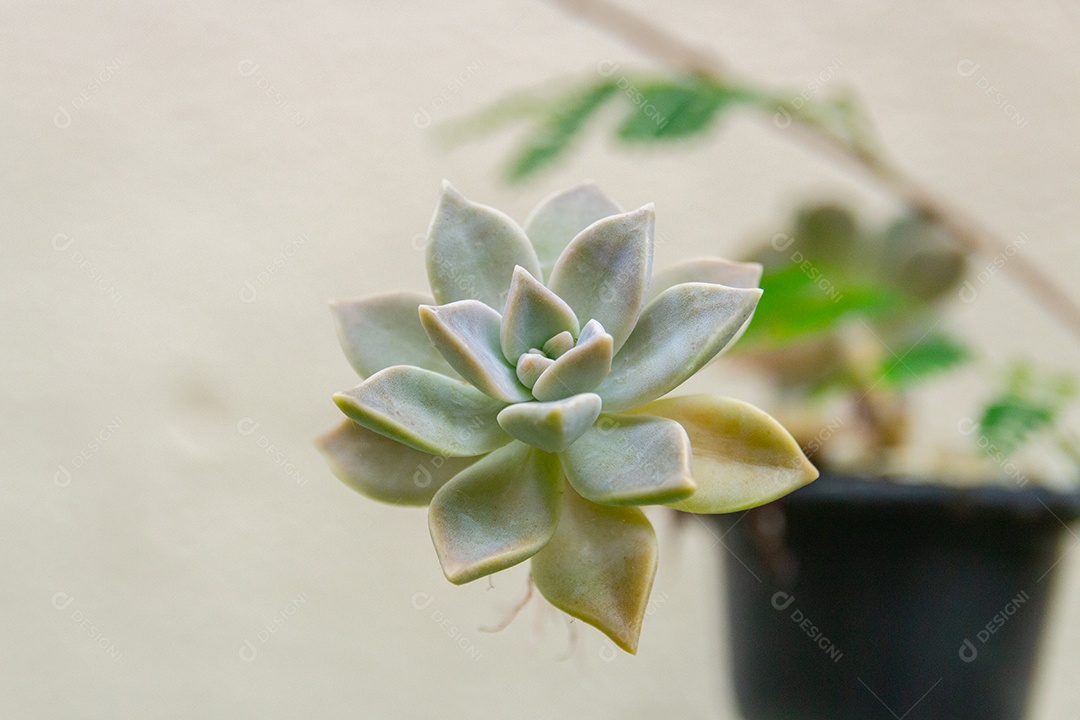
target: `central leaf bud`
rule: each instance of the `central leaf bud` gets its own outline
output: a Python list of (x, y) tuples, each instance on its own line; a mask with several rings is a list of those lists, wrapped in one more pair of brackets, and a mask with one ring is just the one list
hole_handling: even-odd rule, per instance
[(589, 320), (575, 341), (570, 331), (559, 332), (544, 343), (542, 349), (532, 348), (518, 357), (516, 364), (516, 374), (521, 383), (531, 390), (534, 398), (543, 402), (559, 400), (576, 394), (593, 391), (610, 372), (612, 356), (612, 339), (597, 320)]

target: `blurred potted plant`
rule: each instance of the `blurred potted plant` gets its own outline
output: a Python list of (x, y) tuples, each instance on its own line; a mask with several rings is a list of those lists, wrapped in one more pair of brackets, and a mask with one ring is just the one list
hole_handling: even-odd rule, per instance
[[(943, 374), (978, 360), (978, 354), (943, 328), (941, 311), (945, 302), (972, 299), (976, 288), (967, 274), (975, 256), (1022, 282), (1031, 297), (1080, 339), (1080, 307), (1015, 248), (943, 201), (888, 160), (873, 136), (872, 127), (850, 92), (812, 98), (773, 92), (735, 77), (713, 57), (689, 47), (649, 22), (602, 0), (558, 0), (561, 4), (670, 66), (673, 73), (633, 73), (603, 60), (592, 78), (522, 93), (445, 129), (447, 139), (458, 142), (515, 123), (532, 127), (506, 169), (509, 181), (530, 179), (570, 152), (589, 124), (614, 105), (622, 106), (613, 136), (618, 143), (658, 145), (703, 134), (734, 109), (743, 110), (858, 169), (899, 201), (896, 218), (878, 227), (837, 202), (800, 207), (752, 250), (748, 259), (762, 263), (762, 298), (742, 343), (730, 354), (768, 377), (777, 392), (776, 412), (824, 474), (819, 481), (761, 508), (719, 518), (722, 539), (733, 559), (726, 565), (732, 657), (740, 709), (748, 718), (1021, 718), (1025, 711), (1036, 648), (1063, 535), (1080, 513), (1080, 450), (1061, 418), (1074, 386), (1069, 375), (1034, 370), (1027, 362), (989, 371), (994, 392), (973, 401), (956, 428), (972, 442), (966, 455), (916, 455), (910, 450), (909, 396)], [(1073, 484), (1053, 489), (1031, 482), (1018, 457), (1025, 450), (1040, 457), (1055, 453)]]

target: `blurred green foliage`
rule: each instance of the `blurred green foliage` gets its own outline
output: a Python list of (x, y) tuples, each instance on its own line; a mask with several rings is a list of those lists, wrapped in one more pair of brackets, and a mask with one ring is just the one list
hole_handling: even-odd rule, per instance
[(1038, 376), (1027, 363), (1017, 363), (1007, 373), (1001, 390), (987, 402), (980, 418), (979, 427), (980, 434), (988, 441), (987, 452), (991, 452), (991, 448), (1009, 456), (1035, 438), (1053, 430), (1066, 404), (1076, 393), (1075, 377), (1060, 372)]
[[(941, 306), (952, 299), (967, 270), (968, 259), (932, 219), (909, 213), (879, 226), (860, 219), (851, 209), (836, 203), (820, 203), (799, 209), (783, 231), (760, 243), (747, 259), (763, 263), (762, 298), (744, 337), (732, 351), (771, 377), (778, 387), (807, 401), (823, 393), (843, 392), (867, 406), (868, 394), (899, 396), (915, 383), (959, 367), (974, 357), (964, 343), (941, 329)], [(785, 122), (813, 126), (856, 151), (874, 152), (871, 122), (852, 95), (840, 90), (811, 100), (745, 87), (724, 86), (702, 78), (612, 72), (608, 76), (558, 85), (554, 92), (533, 90), (518, 93), (441, 131), (451, 143), (490, 133), (514, 123), (527, 125), (523, 142), (513, 154), (504, 172), (511, 183), (532, 179), (568, 155), (593, 121), (611, 108), (617, 119), (609, 131), (616, 142), (628, 146), (663, 145), (704, 135), (734, 109), (753, 109)], [(980, 432), (1006, 456), (1058, 424), (1066, 400), (1074, 395), (1071, 376), (1057, 375), (1037, 379), (1026, 365), (1012, 369), (1003, 388), (988, 402), (981, 417)], [(1080, 469), (1080, 448), (1074, 443), (1064, 447)], [(877, 420), (896, 425), (896, 419)]]

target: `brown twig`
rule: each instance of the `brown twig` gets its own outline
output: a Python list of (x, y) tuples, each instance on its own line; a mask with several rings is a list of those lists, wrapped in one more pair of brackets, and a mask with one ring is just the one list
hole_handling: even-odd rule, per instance
[[(1008, 244), (979, 221), (947, 203), (927, 187), (886, 159), (881, 152), (856, 143), (851, 143), (821, 125), (795, 115), (790, 126), (784, 129), (775, 127), (769, 114), (769, 126), (801, 141), (834, 159), (857, 169), (897, 197), (912, 209), (940, 226), (965, 251), (991, 260), (1007, 252)], [(732, 75), (718, 58), (691, 46), (651, 22), (607, 0), (549, 0), (554, 4), (590, 22), (678, 72), (699, 75), (721, 85), (746, 85)], [(1035, 264), (1018, 254), (1012, 254), (1002, 268), (1025, 288), (1030, 295), (1080, 340), (1080, 307), (1056, 281)]]

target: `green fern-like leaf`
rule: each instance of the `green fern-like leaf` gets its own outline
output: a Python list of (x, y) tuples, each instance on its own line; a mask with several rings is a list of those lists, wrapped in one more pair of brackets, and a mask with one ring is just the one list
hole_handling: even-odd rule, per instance
[(614, 82), (605, 81), (572, 94), (554, 109), (511, 162), (507, 172), (508, 180), (521, 181), (535, 174), (555, 161), (565, 152), (584, 127), (587, 121), (612, 95), (617, 88)]
[(678, 82), (654, 81), (639, 88), (632, 85), (623, 89), (633, 108), (615, 134), (623, 142), (638, 143), (678, 139), (702, 133), (710, 127), (721, 110), (742, 101), (750, 101), (755, 98), (748, 93), (697, 81)]
[(969, 359), (970, 354), (966, 347), (954, 338), (938, 333), (923, 337), (903, 355), (886, 361), (880, 370), (880, 380), (889, 385), (896, 387), (906, 386), (917, 380), (951, 369)]
[(1075, 378), (1066, 372), (1037, 377), (1031, 366), (1025, 363), (1017, 363), (1008, 371), (1002, 391), (988, 402), (984, 409), (979, 426), (980, 433), (988, 442), (987, 452), (999, 451), (1008, 457), (1039, 434), (1054, 428), (1066, 403), (1076, 392)]
[(1010, 455), (1029, 441), (1033, 435), (1052, 426), (1056, 414), (1053, 408), (1021, 397), (1009, 396), (1001, 396), (987, 405), (980, 421), (980, 431), (990, 445), (1006, 455)]

